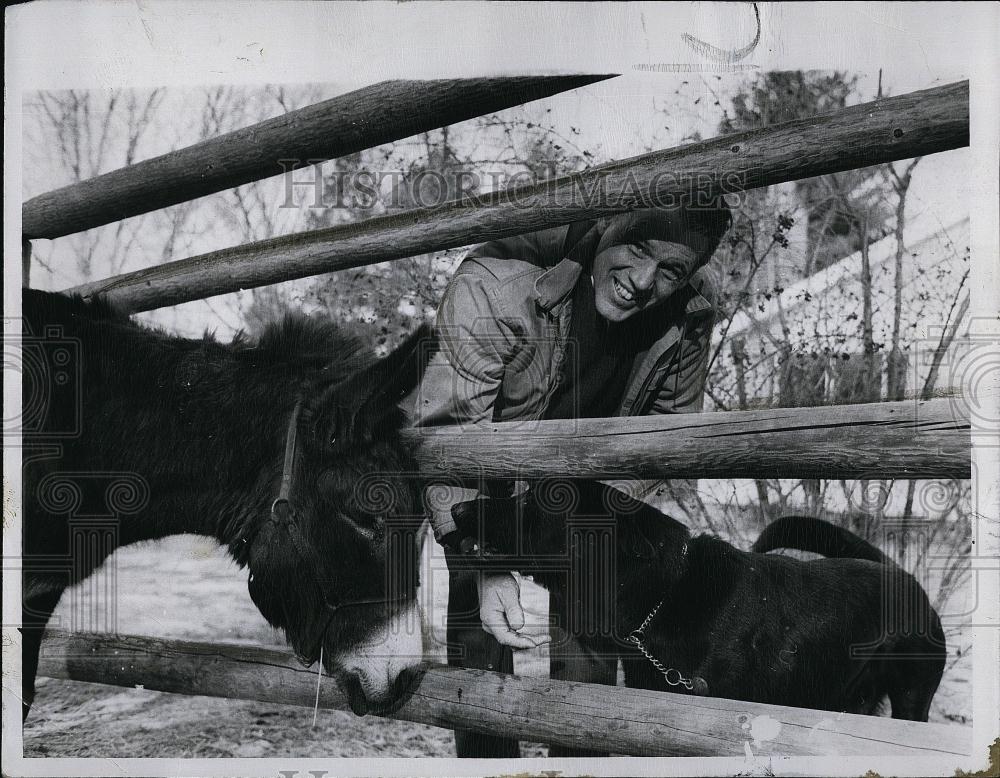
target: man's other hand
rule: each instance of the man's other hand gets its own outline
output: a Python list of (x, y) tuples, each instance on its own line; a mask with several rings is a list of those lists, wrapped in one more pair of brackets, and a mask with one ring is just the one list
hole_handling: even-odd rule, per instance
[(480, 605), (480, 613), (483, 629), (494, 637), (502, 644), (518, 649), (533, 648), (549, 642), (551, 638), (547, 634), (533, 635), (523, 631), (525, 624), (524, 612), (520, 600), (520, 586), (514, 575), (507, 573), (485, 574), (481, 577), (479, 593)]

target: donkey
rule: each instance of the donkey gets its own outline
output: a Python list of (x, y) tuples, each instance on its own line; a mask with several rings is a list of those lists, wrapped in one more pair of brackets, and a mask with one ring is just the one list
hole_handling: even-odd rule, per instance
[[(452, 509), (457, 524), (485, 553), (465, 561), (470, 566), (521, 570), (548, 588), (561, 577), (580, 583), (580, 591), (568, 591), (577, 614), (591, 611), (590, 622), (582, 625), (595, 649), (621, 656), (627, 686), (833, 711), (876, 715), (887, 695), (893, 718), (924, 721), (943, 673), (947, 650), (940, 620), (919, 582), (870, 544), (840, 527), (809, 517), (785, 517), (767, 527), (750, 553), (709, 535), (693, 536), (681, 523), (611, 487), (588, 481), (545, 482), (519, 498), (460, 503)], [(613, 558), (594, 561), (594, 528), (601, 525), (614, 533)], [(806, 561), (762, 552), (784, 547), (821, 553), (831, 558)], [(603, 576), (608, 586), (599, 595), (610, 602), (592, 602), (594, 576)], [(595, 634), (594, 622), (605, 620), (605, 634)]]
[(430, 333), (423, 327), (382, 361), (334, 324), (291, 315), (267, 328), (255, 344), (240, 336), (223, 345), (207, 334), (203, 339), (182, 339), (135, 323), (106, 303), (24, 289), (24, 357), (22, 431), (24, 487), (23, 608), (22, 618), (24, 716), (32, 702), (42, 632), (65, 588), (87, 578), (118, 547), (182, 532), (214, 536), (248, 574), (249, 595), (269, 624), (282, 630), (301, 662), (309, 666), (322, 655), (324, 669), (341, 684), (355, 713), (386, 712), (399, 703), (423, 654), (416, 598), (420, 488), (412, 455), (398, 433), (404, 421), (397, 403), (417, 382)]

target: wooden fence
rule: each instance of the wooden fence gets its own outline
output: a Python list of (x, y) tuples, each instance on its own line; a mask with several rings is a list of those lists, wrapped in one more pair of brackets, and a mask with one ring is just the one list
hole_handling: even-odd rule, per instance
[(27, 238), (55, 238), (197, 198), (451, 124), (599, 81), (610, 76), (581, 76), (405, 81), (386, 81), (321, 102), (236, 131), (29, 199), (22, 207), (22, 234)]
[(269, 284), (456, 247), (651, 205), (670, 203), (696, 189), (708, 193), (745, 190), (969, 145), (968, 81), (954, 84), (859, 105), (845, 110), (628, 159), (555, 180), (476, 197), (467, 197), (428, 209), (415, 209), (341, 226), (272, 238), (135, 271), (71, 289), (86, 296), (100, 294), (136, 312)]
[(497, 423), (483, 429), (439, 428), (405, 433), (418, 444), (417, 454), (422, 471), (468, 477), (500, 478), (513, 476), (527, 479), (573, 475), (582, 478), (816, 478), (835, 479), (900, 478), (970, 478), (970, 427), (963, 404), (947, 399), (885, 403), (599, 419), (577, 419)]
[[(269, 239), (133, 272), (74, 288), (85, 296), (101, 294), (136, 312), (243, 289), (444, 249), (671, 201), (693, 192), (737, 191), (967, 146), (970, 131), (967, 81), (872, 102), (825, 115), (636, 157), (538, 185), (465, 199), (328, 229)], [(969, 423), (960, 401), (941, 400), (609, 420), (578, 420), (499, 425), (487, 430), (440, 429), (417, 434), (423, 470), (473, 476), (889, 478), (970, 476)], [(431, 666), (397, 718), (534, 740), (644, 755), (743, 755), (746, 722), (765, 715), (781, 725), (763, 751), (778, 754), (927, 754), (957, 756), (969, 753), (969, 732), (960, 728), (627, 689), (506, 676)], [(606, 75), (381, 84), (36, 198), (23, 205), (24, 237), (56, 237), (279, 173), (281, 160), (296, 159), (295, 165), (333, 157), (595, 81)], [(312, 705), (315, 677), (283, 651), (117, 636), (53, 634), (43, 644), (41, 675), (167, 691)], [(345, 707), (334, 683), (324, 684), (321, 707)], [(607, 714), (608, 694), (615, 695), (614, 715)]]
[[(755, 753), (766, 755), (890, 755), (967, 756), (972, 738), (968, 728), (936, 724), (917, 724), (891, 719), (625, 688), (506, 675), (431, 664), (414, 686), (413, 696), (390, 718), (580, 748), (605, 749), (613, 753), (653, 756), (741, 756), (754, 721), (765, 718), (771, 736), (754, 744)], [(302, 667), (289, 651), (235, 645), (163, 640), (137, 636), (49, 632), (43, 644), (38, 672), (48, 677), (186, 694), (222, 697), (313, 707), (316, 694), (317, 672)], [(321, 683), (319, 708), (349, 710), (346, 699), (331, 679)], [(608, 704), (611, 693), (616, 701), (612, 709)]]

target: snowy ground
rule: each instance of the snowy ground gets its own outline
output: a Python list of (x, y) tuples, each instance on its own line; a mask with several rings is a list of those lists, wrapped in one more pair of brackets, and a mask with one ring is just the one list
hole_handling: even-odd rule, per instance
[[(454, 756), (452, 734), (439, 728), (372, 717), (359, 718), (348, 712), (320, 711), (316, 728), (312, 729), (312, 709), (255, 702), (179, 695), (39, 678), (37, 698), (24, 729), (24, 754), (30, 757), (295, 757)], [(281, 638), (260, 616), (247, 595), (246, 577), (210, 539), (181, 535), (158, 543), (132, 546), (117, 553), (95, 580), (64, 597), (52, 622), (54, 627), (116, 628), (119, 632), (200, 640), (277, 644)], [(963, 656), (950, 665), (932, 708), (931, 721), (970, 722), (969, 680), (971, 657)], [(423, 606), (428, 622), (427, 653), (443, 661), (443, 619), (446, 590), (443, 560), (425, 558)], [(547, 654), (544, 648), (516, 654), (516, 671), (522, 675), (547, 675)], [(545, 624), (546, 596), (528, 583), (524, 593), (530, 614)], [(522, 744), (522, 756), (544, 756), (547, 748), (538, 744)], [(86, 614), (87, 624), (81, 625), (81, 614)], [(110, 590), (118, 596), (100, 596)]]

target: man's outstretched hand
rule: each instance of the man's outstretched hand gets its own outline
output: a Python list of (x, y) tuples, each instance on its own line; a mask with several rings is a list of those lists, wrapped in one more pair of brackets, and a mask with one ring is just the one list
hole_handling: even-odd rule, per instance
[[(520, 600), (520, 584), (514, 574), (507, 572), (484, 572), (479, 578), (479, 594), (480, 616), (483, 629), (504, 645), (520, 649), (536, 647), (551, 641), (547, 634), (532, 634), (525, 631), (525, 616)], [(524, 511), (522, 496), (509, 498), (479, 498), (454, 505), (451, 510), (452, 517), (458, 529), (441, 539), (441, 543), (452, 553), (466, 559), (500, 561), (491, 545), (479, 538), (479, 518), (482, 514), (488, 528), (504, 537), (504, 532), (513, 533), (513, 519)]]
[(523, 631), (525, 626), (524, 612), (520, 600), (520, 586), (515, 576), (509, 573), (485, 574), (481, 577), (479, 591), (480, 613), (483, 629), (494, 637), (502, 644), (519, 649), (534, 648), (549, 642), (551, 638), (547, 634), (533, 635)]

